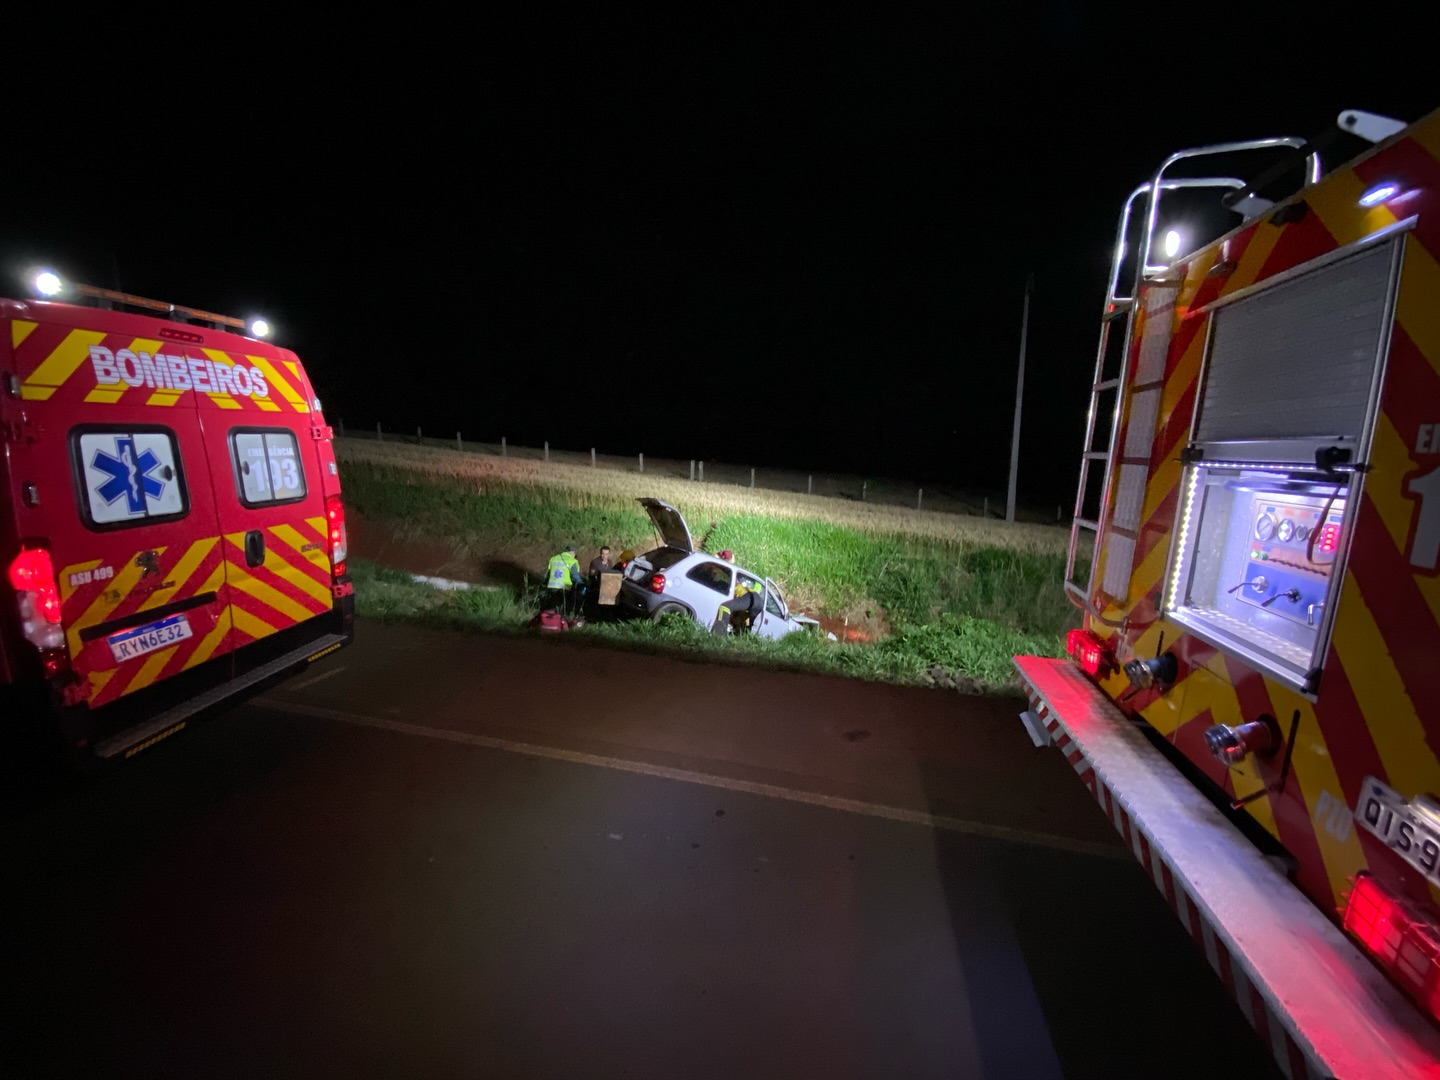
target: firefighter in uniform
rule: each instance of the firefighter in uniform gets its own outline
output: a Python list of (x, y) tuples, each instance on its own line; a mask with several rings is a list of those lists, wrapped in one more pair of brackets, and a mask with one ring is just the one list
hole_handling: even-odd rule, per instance
[(568, 615), (573, 613), (577, 598), (583, 588), (584, 578), (576, 555), (577, 549), (573, 544), (549, 559), (546, 572), (545, 589), (542, 595), (542, 608), (562, 610)]
[[(712, 627), (712, 633), (719, 635), (748, 632), (761, 613), (763, 600), (763, 590), (760, 584), (752, 579), (746, 579), (737, 574), (734, 595), (719, 606), (715, 622)], [(733, 564), (733, 552), (726, 550), (719, 553), (719, 558)]]

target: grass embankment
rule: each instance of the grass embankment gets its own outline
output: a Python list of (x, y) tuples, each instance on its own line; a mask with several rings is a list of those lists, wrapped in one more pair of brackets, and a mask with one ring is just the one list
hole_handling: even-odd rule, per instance
[[(617, 477), (627, 485), (586, 486), (595, 476), (582, 468), (569, 488), (549, 476), (535, 483), (527, 470), (457, 468), (478, 459), (449, 463), (442, 460), (414, 468), (408, 455), (385, 465), (344, 454), (346, 500), (358, 513), (419, 538), (444, 541), (461, 554), (501, 557), (555, 549), (570, 540), (591, 549), (603, 542), (645, 550), (655, 542), (649, 520), (633, 501), (637, 494), (659, 494), (678, 505), (704, 550), (734, 549), (741, 564), (772, 577), (785, 591), (792, 608), (869, 629), (879, 640), (849, 645), (799, 633), (779, 642), (712, 637), (689, 621), (591, 623), (583, 633), (612, 645), (678, 653), (705, 653), (726, 661), (832, 672), (902, 683), (934, 682), (989, 689), (1013, 684), (1010, 657), (1016, 653), (1058, 654), (1063, 631), (1074, 622), (1061, 588), (1063, 534), (1042, 527), (996, 528), (997, 523), (890, 509), (858, 514), (841, 500), (812, 500), (770, 492), (763, 501), (748, 490), (674, 483), (681, 491), (661, 493), (643, 477)], [(439, 593), (403, 574), (357, 562), (359, 610), (367, 616), (505, 631), (522, 628), (535, 608), (522, 587)], [(807, 502), (840, 503), (839, 507), (813, 506), (814, 517), (801, 516)], [(763, 505), (779, 498), (785, 507)]]

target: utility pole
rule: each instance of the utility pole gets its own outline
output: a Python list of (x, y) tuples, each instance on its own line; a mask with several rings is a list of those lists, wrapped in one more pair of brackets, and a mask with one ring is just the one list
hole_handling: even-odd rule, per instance
[(1026, 349), (1028, 326), (1028, 315), (1033, 284), (1033, 274), (1027, 274), (1024, 296), (1015, 406), (1008, 484), (1006, 515), (1005, 520), (1012, 523), (1015, 519), (1016, 492)]

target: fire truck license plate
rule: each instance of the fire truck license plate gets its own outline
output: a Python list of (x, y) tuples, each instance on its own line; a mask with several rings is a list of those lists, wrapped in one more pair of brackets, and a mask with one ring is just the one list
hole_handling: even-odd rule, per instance
[(117, 664), (162, 649), (193, 636), (187, 617), (181, 613), (156, 622), (137, 627), (109, 637), (107, 641)]
[(1425, 876), (1433, 884), (1440, 886), (1440, 829), (1412, 809), (1408, 802), (1396, 792), (1372, 777), (1367, 776), (1355, 812), (1357, 822)]

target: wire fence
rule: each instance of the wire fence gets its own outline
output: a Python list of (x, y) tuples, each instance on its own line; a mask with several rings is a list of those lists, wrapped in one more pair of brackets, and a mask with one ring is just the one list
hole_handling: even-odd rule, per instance
[[(812, 495), (1003, 520), (1005, 509), (1005, 491), (973, 491), (942, 485), (925, 486), (892, 478), (839, 473), (807, 473), (802, 471), (742, 465), (698, 459), (679, 459), (602, 453), (596, 448), (577, 450), (554, 447), (547, 442), (538, 447), (512, 445), (503, 436), (497, 443), (463, 438), (461, 431), (445, 438), (418, 428), (412, 433), (385, 429), (382, 424), (357, 430), (338, 419), (335, 426), (336, 434), (347, 438), (376, 440), (452, 450), (456, 452), (646, 474), (669, 478)], [(1064, 507), (1017, 506), (1016, 520), (1033, 523), (1062, 522)]]

